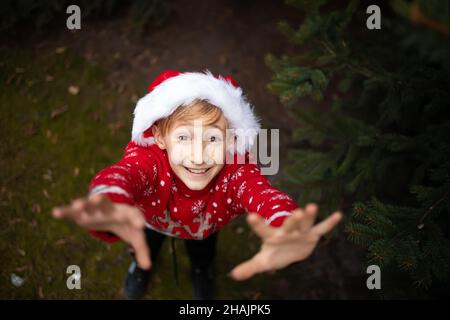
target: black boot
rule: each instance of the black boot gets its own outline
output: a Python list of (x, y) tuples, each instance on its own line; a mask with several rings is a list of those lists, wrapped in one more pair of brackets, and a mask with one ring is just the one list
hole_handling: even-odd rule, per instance
[(147, 291), (150, 278), (150, 270), (145, 270), (138, 267), (136, 261), (133, 261), (130, 266), (125, 280), (124, 287), (124, 292), (127, 299), (142, 299)]
[(191, 272), (191, 277), (193, 289), (193, 298), (196, 300), (210, 300), (214, 299), (214, 276), (212, 268), (208, 268), (194, 267)]

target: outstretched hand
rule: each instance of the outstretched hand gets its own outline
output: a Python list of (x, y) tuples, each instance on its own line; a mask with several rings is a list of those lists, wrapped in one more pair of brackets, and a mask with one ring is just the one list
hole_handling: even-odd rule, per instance
[(127, 204), (112, 203), (108, 197), (102, 194), (97, 194), (89, 197), (77, 199), (67, 206), (53, 208), (52, 213), (54, 217), (59, 219), (64, 218), (70, 219), (82, 227), (97, 231), (108, 231), (113, 233), (129, 244), (133, 247), (138, 265), (144, 269), (150, 269), (151, 263), (149, 249), (146, 243), (144, 230), (145, 224), (145, 220), (141, 211), (135, 207)]
[(250, 259), (240, 264), (233, 269), (229, 275), (236, 280), (245, 280), (253, 276), (258, 273), (281, 269), (295, 262), (305, 260), (313, 251), (321, 237), (334, 228), (342, 218), (341, 212), (335, 212), (326, 219), (315, 225), (314, 223), (318, 208), (316, 204), (310, 204), (303, 210), (299, 208), (293, 211), (291, 216), (287, 217), (280, 227), (274, 227), (267, 225), (262, 217), (255, 213), (250, 213), (247, 218), (248, 223), (252, 229), (262, 240), (262, 245), (260, 251)]

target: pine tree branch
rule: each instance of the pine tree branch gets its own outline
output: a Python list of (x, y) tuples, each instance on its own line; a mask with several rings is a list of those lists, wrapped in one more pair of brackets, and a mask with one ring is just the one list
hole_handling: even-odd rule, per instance
[(439, 199), (430, 207), (429, 208), (420, 219), (417, 227), (420, 229), (424, 228), (423, 227), (423, 222), (426, 217), (443, 201), (445, 200), (450, 192), (450, 190), (449, 190)]

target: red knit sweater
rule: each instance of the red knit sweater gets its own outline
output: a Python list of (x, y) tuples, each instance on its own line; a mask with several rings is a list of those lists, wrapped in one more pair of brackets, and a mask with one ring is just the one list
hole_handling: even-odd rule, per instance
[[(100, 171), (92, 180), (89, 187), (89, 194), (104, 193), (115, 203), (126, 203), (140, 208), (146, 218), (147, 226), (162, 233), (175, 237), (191, 239), (202, 239), (216, 231), (242, 213), (255, 212), (265, 218), (267, 223), (273, 226), (280, 226), (289, 213), (298, 207), (294, 200), (288, 195), (271, 185), (268, 179), (261, 174), (257, 164), (226, 164), (204, 190), (191, 190), (175, 175), (171, 169), (166, 151), (161, 149), (155, 144), (148, 147), (142, 147), (131, 142), (127, 145), (123, 158), (117, 163)], [(95, 236), (107, 242), (113, 242), (120, 239), (109, 232), (89, 231)]]

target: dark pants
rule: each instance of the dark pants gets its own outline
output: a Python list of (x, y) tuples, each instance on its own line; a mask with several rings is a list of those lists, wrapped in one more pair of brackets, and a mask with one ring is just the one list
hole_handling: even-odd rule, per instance
[[(213, 234), (202, 240), (198, 240), (184, 239), (185, 246), (191, 263), (192, 268), (208, 268), (211, 266), (215, 256), (216, 250), (217, 232)], [(147, 227), (145, 230), (147, 242), (150, 248), (151, 252), (151, 256), (152, 262), (156, 260), (163, 242), (166, 236), (153, 230)]]

